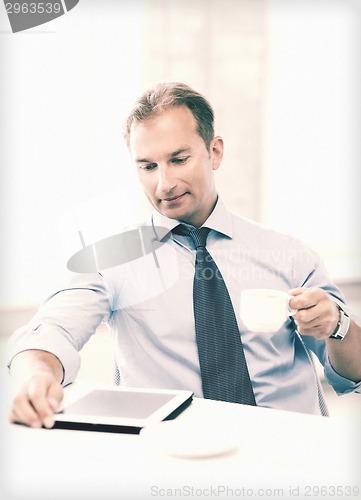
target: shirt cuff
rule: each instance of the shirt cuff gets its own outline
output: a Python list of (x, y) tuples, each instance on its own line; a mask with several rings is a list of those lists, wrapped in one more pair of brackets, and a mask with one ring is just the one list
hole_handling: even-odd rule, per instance
[(64, 378), (62, 382), (64, 386), (74, 381), (79, 370), (80, 366), (80, 356), (78, 352), (69, 341), (67, 341), (57, 327), (45, 325), (39, 325), (34, 328), (29, 330), (21, 329), (15, 332), (8, 345), (5, 354), (6, 363), (9, 369), (14, 356), (21, 352), (32, 349), (46, 351), (56, 356), (63, 366), (64, 372)]
[(361, 392), (361, 381), (357, 383), (343, 377), (336, 372), (333, 368), (327, 355), (324, 367), (324, 371), (326, 380), (331, 384), (338, 395), (348, 394), (354, 392)]

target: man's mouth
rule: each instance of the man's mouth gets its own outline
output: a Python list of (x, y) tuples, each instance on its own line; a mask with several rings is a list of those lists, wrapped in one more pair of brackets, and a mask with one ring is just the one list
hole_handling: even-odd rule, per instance
[(162, 204), (163, 203), (170, 204), (176, 202), (186, 195), (188, 193), (183, 193), (183, 194), (167, 198), (161, 199)]

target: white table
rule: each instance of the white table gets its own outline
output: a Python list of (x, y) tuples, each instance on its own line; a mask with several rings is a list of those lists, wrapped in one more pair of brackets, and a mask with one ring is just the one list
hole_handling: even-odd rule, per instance
[(196, 399), (174, 422), (188, 426), (190, 436), (193, 427), (201, 425), (211, 441), (212, 434), (225, 428), (234, 436), (238, 447), (231, 452), (207, 458), (184, 458), (174, 457), (150, 447), (142, 435), (115, 434), (83, 431), (34, 429), (8, 424), (3, 414), (1, 418), (1, 498), (61, 500), (67, 499), (104, 500), (170, 498), (314, 498), (361, 498), (360, 463), (360, 424), (358, 419), (327, 418), (218, 402)]

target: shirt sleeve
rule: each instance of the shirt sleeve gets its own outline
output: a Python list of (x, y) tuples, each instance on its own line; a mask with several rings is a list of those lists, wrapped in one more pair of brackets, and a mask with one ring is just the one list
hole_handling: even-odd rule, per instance
[[(329, 294), (332, 299), (344, 309), (354, 322), (361, 326), (361, 320), (345, 302), (345, 298), (339, 288), (332, 281), (318, 253), (305, 246), (296, 254), (299, 259), (295, 264), (294, 287), (303, 287), (307, 288), (316, 287), (324, 289)], [(324, 374), (327, 381), (339, 395), (361, 390), (361, 382), (356, 383), (339, 375), (333, 368), (329, 360), (327, 349), (326, 342), (322, 340), (318, 340), (313, 337), (300, 335), (303, 341), (316, 355), (324, 367)]]
[(36, 314), (28, 324), (14, 332), (9, 341), (6, 353), (7, 366), (10, 367), (13, 357), (20, 352), (31, 349), (37, 349), (49, 352), (55, 355), (63, 365), (64, 373), (63, 386), (73, 382), (80, 368), (80, 360), (79, 351), (94, 333), (101, 322), (109, 319), (111, 312), (110, 302), (107, 289), (100, 274), (78, 274), (73, 276), (68, 286), (51, 295), (41, 306)]

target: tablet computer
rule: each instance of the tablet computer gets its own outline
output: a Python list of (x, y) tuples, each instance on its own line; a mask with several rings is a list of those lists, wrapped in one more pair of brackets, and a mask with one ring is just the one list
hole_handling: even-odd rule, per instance
[(192, 391), (178, 390), (152, 389), (129, 388), (114, 386), (105, 388), (95, 388), (89, 390), (78, 398), (68, 403), (64, 403), (55, 416), (55, 423), (54, 428), (111, 432), (123, 432), (137, 434), (142, 428), (161, 421), (174, 418), (190, 404), (193, 398)]

